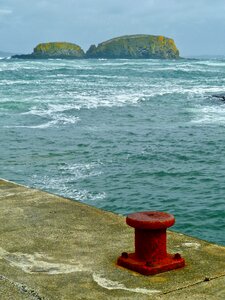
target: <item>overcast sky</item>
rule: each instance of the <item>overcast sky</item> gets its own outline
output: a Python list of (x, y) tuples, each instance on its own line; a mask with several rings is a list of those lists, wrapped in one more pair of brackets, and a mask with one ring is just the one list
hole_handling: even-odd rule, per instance
[(137, 1), (133, 0), (18, 0), (0, 0), (0, 50), (21, 53), (31, 53), (35, 45), (41, 42), (56, 41), (65, 41), (77, 43), (85, 50), (92, 44), (97, 44), (110, 38), (127, 34), (133, 34), (142, 33), (147, 34), (162, 35), (173, 38), (181, 52), (181, 56), (209, 54), (225, 55), (225, 0), (141, 0)]

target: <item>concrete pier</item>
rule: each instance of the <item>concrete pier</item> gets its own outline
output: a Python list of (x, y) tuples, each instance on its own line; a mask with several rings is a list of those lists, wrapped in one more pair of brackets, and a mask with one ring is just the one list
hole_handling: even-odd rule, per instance
[(168, 252), (173, 253), (179, 252), (185, 259), (187, 264), (185, 268), (171, 271), (152, 276), (144, 276), (117, 266), (116, 261), (118, 256), (124, 251), (130, 252), (134, 251), (133, 238), (133, 230), (126, 225), (124, 217), (57, 196), (41, 191), (25, 187), (4, 180), (0, 180), (0, 287), (0, 300), (6, 300), (33, 299), (31, 300), (58, 299), (125, 299), (207, 299), (211, 300), (225, 299), (225, 247), (220, 246), (173, 232), (168, 231)]

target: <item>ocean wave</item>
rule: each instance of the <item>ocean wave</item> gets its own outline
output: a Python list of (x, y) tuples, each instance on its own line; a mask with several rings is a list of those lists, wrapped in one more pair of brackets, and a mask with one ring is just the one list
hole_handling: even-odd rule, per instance
[[(68, 99), (67, 104), (63, 104), (61, 100), (59, 103), (51, 103), (50, 99), (48, 104), (43, 105), (43, 107), (36, 105), (30, 108), (28, 111), (22, 112), (23, 115), (30, 115), (45, 116), (54, 117), (55, 114), (59, 112), (63, 112), (75, 110), (88, 109), (95, 109), (101, 107), (111, 107), (118, 106), (120, 107), (126, 105), (138, 104), (144, 95), (136, 94), (112, 94), (101, 96), (103, 95), (84, 95), (80, 94), (80, 96), (71, 94), (67, 94)], [(65, 95), (58, 95), (58, 99), (65, 98)], [(38, 102), (38, 99), (35, 101)]]
[[(184, 95), (188, 99), (196, 99), (196, 97), (200, 97), (202, 99), (216, 93), (225, 93), (223, 87), (195, 86), (186, 87), (175, 85), (164, 84), (164, 86), (153, 85), (148, 87), (143, 87), (142, 90), (129, 92), (125, 90), (119, 93), (109, 88), (108, 93), (104, 93), (100, 91), (89, 96), (89, 92), (81, 92), (79, 95), (77, 91), (70, 91), (63, 93), (60, 90), (58, 95), (44, 95), (43, 91), (41, 95), (35, 93), (24, 100), (20, 100), (14, 101), (14, 107), (17, 106), (24, 107), (24, 111), (17, 111), (22, 115), (35, 115), (35, 116), (51, 118), (55, 121), (69, 123), (74, 123), (74, 112), (83, 109), (95, 109), (103, 107), (109, 108), (114, 107), (134, 106), (139, 105), (144, 102), (155, 100), (159, 101), (158, 97), (167, 96), (171, 95), (171, 97), (179, 95)], [(4, 98), (0, 101), (0, 105), (3, 104), (11, 103), (11, 99)], [(11, 111), (11, 106), (9, 106), (7, 110)]]
[(225, 93), (225, 91), (224, 87), (220, 86), (194, 86), (196, 87), (192, 87), (189, 89), (185, 89), (184, 87), (183, 91), (186, 92), (194, 94), (201, 94), (210, 95), (216, 93)]
[(86, 202), (86, 201), (90, 202), (94, 202), (105, 199), (106, 197), (106, 193), (104, 192), (96, 193), (92, 193), (86, 190), (77, 190), (73, 191), (70, 191), (67, 193), (68, 197), (82, 202)]
[(33, 175), (31, 179), (31, 185), (37, 188), (39, 188), (48, 191), (53, 191), (57, 194), (66, 197), (79, 201), (84, 202), (94, 202), (105, 199), (107, 194), (103, 191), (99, 192), (92, 192), (85, 189), (78, 189), (74, 188), (71, 184), (71, 180), (68, 178), (63, 179), (61, 175), (59, 175), (56, 177)]
[(1, 80), (0, 83), (0, 85), (18, 85), (16, 84), (29, 85), (30, 83), (30, 81), (28, 80)]
[(79, 120), (79, 116), (70, 115), (72, 114), (68, 112), (72, 112), (74, 110), (79, 110), (81, 106), (70, 103), (66, 104), (62, 104), (58, 103), (60, 104), (48, 104), (47, 106), (39, 107), (37, 105), (33, 106), (26, 111), (21, 113), (21, 115), (26, 115), (24, 116), (31, 115), (46, 118), (52, 118), (57, 121), (64, 121), (70, 123), (75, 123)]
[(66, 162), (66, 164), (60, 167), (59, 167), (58, 171), (59, 169), (60, 174), (68, 176), (72, 177), (73, 180), (84, 179), (88, 177), (98, 176), (102, 174), (102, 171), (100, 170), (99, 169), (101, 165), (100, 163), (91, 163), (83, 164), (79, 163), (75, 164), (67, 164)]
[(40, 129), (44, 129), (52, 127), (56, 127), (63, 126), (70, 124), (77, 124), (75, 123), (79, 122), (80, 118), (75, 116), (66, 116), (58, 114), (50, 117), (53, 119), (43, 123), (35, 125), (6, 125), (2, 127), (7, 128), (21, 128)]
[[(46, 85), (42, 91), (32, 90), (32, 93), (24, 97), (19, 95), (17, 96), (18, 100), (13, 100), (13, 107), (6, 104), (12, 102), (11, 98), (3, 97), (0, 101), (0, 107), (8, 109), (9, 113), (13, 110), (15, 112), (15, 108), (18, 107), (18, 113), (25, 116), (28, 115), (32, 115), (49, 118), (53, 122), (46, 126), (62, 123), (75, 123), (78, 119), (74, 118), (75, 111), (78, 111), (82, 109), (95, 109), (103, 107), (109, 108), (114, 107), (135, 106), (140, 105), (144, 102), (149, 102), (154, 100), (161, 101), (161, 99), (157, 99), (157, 97), (167, 96), (176, 97), (179, 95), (183, 95), (186, 99), (193, 100), (210, 96), (210, 95), (220, 93), (225, 93), (224, 87), (220, 86), (194, 85), (185, 86), (177, 84), (164, 83), (160, 83), (149, 85), (145, 84), (141, 88), (133, 84), (133, 90), (132, 87), (132, 82), (127, 86), (128, 90), (123, 87), (119, 93), (111, 84), (102, 91), (100, 85), (98, 90), (94, 90), (93, 92), (82, 90), (75, 90), (67, 91), (59, 87), (57, 95), (55, 90), (51, 95), (49, 91), (44, 92), (48, 88)], [(29, 81), (21, 81), (16, 83), (19, 83), (29, 85)], [(4, 81), (4, 84), (13, 84), (13, 82)]]
[(225, 65), (225, 61), (223, 60), (224, 61), (220, 60), (218, 60), (214, 59), (216, 60), (212, 60), (202, 61), (196, 62), (196, 65), (200, 65), (204, 67), (206, 66), (213, 67), (224, 67)]
[(191, 111), (194, 115), (194, 117), (191, 121), (192, 123), (197, 124), (225, 124), (225, 105), (222, 105), (218, 106), (211, 106), (199, 107), (191, 110)]

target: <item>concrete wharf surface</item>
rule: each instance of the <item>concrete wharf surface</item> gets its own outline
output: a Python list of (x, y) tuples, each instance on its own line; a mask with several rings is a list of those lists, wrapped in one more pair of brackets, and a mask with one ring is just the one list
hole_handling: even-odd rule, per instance
[(30, 299), (34, 300), (57, 299), (143, 299), (180, 299), (225, 299), (225, 247), (219, 246), (178, 233), (168, 231), (168, 253), (180, 253), (186, 259), (187, 267), (152, 276), (144, 276), (117, 266), (116, 261), (121, 252), (133, 252), (134, 235), (133, 230), (126, 225), (124, 217), (41, 191), (29, 188), (0, 179), (0, 225), (0, 300), (13, 300)]

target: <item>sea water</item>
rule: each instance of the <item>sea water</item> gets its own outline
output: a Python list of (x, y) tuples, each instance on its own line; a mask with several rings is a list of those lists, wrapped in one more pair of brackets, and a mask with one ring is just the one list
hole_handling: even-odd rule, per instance
[(176, 223), (173, 230), (225, 245), (225, 103), (210, 95), (225, 92), (225, 59), (144, 60), (25, 60), (1, 59), (0, 64), (0, 177), (67, 197), (110, 211), (125, 215), (133, 212), (149, 210), (157, 210), (169, 212), (175, 215)]

